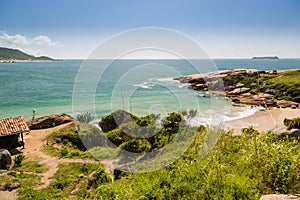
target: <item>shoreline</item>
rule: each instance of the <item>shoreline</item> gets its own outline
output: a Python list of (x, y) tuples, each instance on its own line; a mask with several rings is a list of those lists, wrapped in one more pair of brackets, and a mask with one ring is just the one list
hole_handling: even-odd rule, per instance
[(289, 119), (293, 118), (300, 117), (300, 109), (282, 108), (271, 108), (271, 109), (263, 111), (257, 111), (252, 115), (238, 119), (235, 120), (225, 121), (223, 125), (226, 131), (227, 130), (232, 130), (235, 135), (241, 134), (241, 130), (244, 128), (249, 128), (247, 127), (253, 126), (253, 128), (261, 132), (274, 131), (275, 133), (279, 133), (285, 131), (286, 129), (283, 123), (284, 118), (289, 118)]

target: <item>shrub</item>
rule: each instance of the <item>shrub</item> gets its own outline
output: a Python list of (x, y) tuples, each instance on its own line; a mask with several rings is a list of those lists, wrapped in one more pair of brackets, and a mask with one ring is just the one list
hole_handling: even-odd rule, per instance
[(121, 144), (120, 147), (120, 148), (130, 152), (138, 153), (145, 152), (149, 151), (151, 148), (151, 144), (147, 141), (149, 140), (143, 139), (135, 139), (128, 141)]
[(26, 157), (22, 154), (18, 154), (20, 155), (15, 156), (14, 161), (14, 166), (16, 167), (20, 167), (22, 163), (22, 162), (25, 158)]
[(284, 125), (288, 127), (287, 128), (288, 130), (293, 129), (300, 129), (300, 118), (289, 119), (285, 118), (284, 121)]
[(87, 112), (86, 113), (78, 114), (76, 118), (77, 118), (77, 122), (78, 121), (81, 123), (87, 123), (91, 122), (94, 118), (91, 114), (92, 113)]

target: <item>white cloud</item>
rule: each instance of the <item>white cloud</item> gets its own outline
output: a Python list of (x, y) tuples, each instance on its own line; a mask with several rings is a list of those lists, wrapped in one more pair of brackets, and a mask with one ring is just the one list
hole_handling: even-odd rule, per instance
[(48, 45), (50, 46), (58, 44), (56, 43), (58, 42), (54, 42), (48, 37), (43, 35), (39, 35), (41, 36), (38, 36), (32, 39), (32, 42), (40, 45), (44, 45), (42, 44)]
[(0, 35), (0, 44), (18, 45), (29, 45), (30, 43), (26, 37), (19, 34), (13, 35), (11, 36), (6, 33), (2, 33), (2, 35)]
[(3, 45), (14, 45), (19, 46), (38, 45), (42, 45), (53, 46), (57, 44), (57, 42), (53, 42), (49, 37), (44, 35), (40, 35), (31, 39), (29, 39), (24, 36), (19, 34), (13, 35), (9, 35), (5, 32), (0, 35), (0, 44)]

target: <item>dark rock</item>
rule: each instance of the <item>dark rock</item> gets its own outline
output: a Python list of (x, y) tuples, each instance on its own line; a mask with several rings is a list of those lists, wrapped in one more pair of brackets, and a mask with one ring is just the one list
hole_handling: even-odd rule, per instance
[(233, 97), (232, 102), (236, 103), (240, 103), (240, 100), (238, 98), (234, 98)]
[(10, 168), (11, 164), (11, 155), (9, 151), (5, 149), (0, 149), (0, 169), (8, 170)]
[(11, 191), (19, 188), (20, 186), (20, 184), (16, 182), (12, 183), (11, 184), (6, 186), (6, 190)]
[(88, 190), (94, 183), (96, 178), (95, 177), (95, 176), (97, 172), (95, 171), (93, 171), (88, 177)]
[(298, 107), (296, 105), (292, 105), (291, 107), (292, 109), (296, 109)]
[(266, 89), (266, 91), (264, 92), (269, 93), (275, 95), (281, 94), (280, 93), (281, 91), (280, 90), (270, 89)]
[(299, 141), (300, 141), (300, 130), (298, 129), (290, 129), (292, 130), (288, 130), (280, 131), (279, 129), (280, 133), (279, 131), (279, 136), (283, 138), (295, 139)]
[(236, 88), (233, 86), (228, 85), (230, 86), (225, 86), (225, 91), (232, 91)]
[(33, 130), (38, 129), (42, 129), (54, 127), (59, 125), (71, 122), (75, 121), (74, 120), (73, 118), (66, 114), (55, 114), (53, 115), (45, 116), (31, 120), (27, 121), (27, 123), (30, 129)]

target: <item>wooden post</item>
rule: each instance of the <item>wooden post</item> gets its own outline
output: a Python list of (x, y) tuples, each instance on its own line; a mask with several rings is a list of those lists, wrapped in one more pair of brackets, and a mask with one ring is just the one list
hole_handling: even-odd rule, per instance
[(25, 145), (23, 135), (23, 131), (21, 134), (22, 142), (23, 150), (25, 147), (24, 148)]

